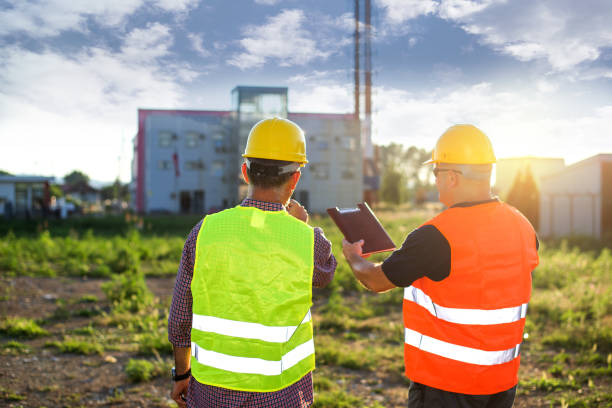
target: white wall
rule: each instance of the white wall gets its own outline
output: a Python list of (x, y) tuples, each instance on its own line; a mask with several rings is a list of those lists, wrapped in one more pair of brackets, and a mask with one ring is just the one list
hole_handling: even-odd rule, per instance
[(572, 235), (588, 235), (600, 238), (601, 232), (601, 167), (600, 160), (596, 156), (570, 166), (551, 176), (543, 177), (541, 181), (540, 218), (540, 225), (539, 234), (546, 237), (560, 237)]
[[(359, 137), (359, 130), (352, 118), (337, 117), (331, 116), (298, 114), (294, 115), (290, 113), (288, 118), (304, 129), (306, 136), (307, 155), (309, 162), (302, 171), (302, 177), (297, 189), (308, 191), (309, 195), (309, 212), (325, 213), (326, 208), (335, 207), (354, 207), (359, 202), (363, 201), (362, 152)], [(328, 178), (316, 178), (316, 165), (328, 167)]]

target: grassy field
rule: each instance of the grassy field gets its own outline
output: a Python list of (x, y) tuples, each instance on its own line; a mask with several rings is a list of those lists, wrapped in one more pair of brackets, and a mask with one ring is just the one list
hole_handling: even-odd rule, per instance
[[(158, 217), (140, 218), (108, 217), (75, 219), (68, 222), (56, 221), (46, 225), (21, 222), (0, 224), (0, 365), (0, 405), (17, 407), (140, 406), (174, 406), (169, 401), (170, 382), (167, 377), (172, 361), (166, 330), (167, 313), (183, 241), (198, 217)], [(518, 395), (514, 407), (612, 407), (612, 252), (602, 243), (579, 238), (561, 242), (541, 242), (541, 264), (534, 273), (534, 290), (527, 317)], [(340, 265), (330, 287), (314, 291), (314, 313), (317, 368), (314, 374), (315, 407), (404, 407), (407, 399), (407, 382), (403, 375), (401, 301), (403, 292), (398, 289), (379, 295), (366, 292), (354, 279), (340, 252), (341, 235), (328, 218), (315, 216), (310, 223), (323, 227)], [(379, 208), (376, 212), (398, 246), (431, 212)], [(384, 260), (384, 254), (377, 254), (373, 260)]]

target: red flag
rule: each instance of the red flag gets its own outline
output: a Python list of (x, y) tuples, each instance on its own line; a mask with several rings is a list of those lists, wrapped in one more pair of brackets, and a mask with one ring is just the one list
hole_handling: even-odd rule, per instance
[(178, 154), (175, 152), (173, 155), (173, 160), (175, 172), (175, 177), (179, 177), (180, 175), (179, 165), (178, 158)]

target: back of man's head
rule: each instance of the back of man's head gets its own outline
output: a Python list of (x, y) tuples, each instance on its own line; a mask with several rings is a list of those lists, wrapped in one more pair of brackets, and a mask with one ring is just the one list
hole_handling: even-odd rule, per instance
[(246, 158), (247, 172), (250, 184), (256, 187), (267, 189), (280, 187), (285, 184), (300, 167), (300, 164), (295, 162), (267, 159), (252, 158)]

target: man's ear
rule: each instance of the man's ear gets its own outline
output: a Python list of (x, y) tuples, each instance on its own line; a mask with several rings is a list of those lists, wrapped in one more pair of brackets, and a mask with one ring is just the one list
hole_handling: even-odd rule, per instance
[(243, 175), (244, 181), (248, 184), (249, 184), (249, 180), (247, 172), (247, 168), (246, 163), (243, 163), (241, 167), (242, 177)]
[(460, 180), (459, 175), (453, 172), (449, 172), (450, 174), (450, 181), (451, 187), (455, 187), (459, 186)]
[(290, 184), (291, 190), (294, 190), (301, 176), (301, 172), (297, 171), (293, 173), (290, 179)]

